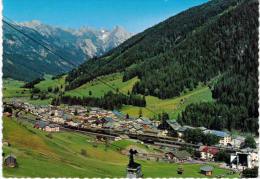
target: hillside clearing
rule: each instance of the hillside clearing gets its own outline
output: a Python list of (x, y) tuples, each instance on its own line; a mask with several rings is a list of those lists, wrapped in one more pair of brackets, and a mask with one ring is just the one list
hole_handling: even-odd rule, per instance
[(170, 117), (172, 118), (176, 118), (181, 111), (185, 109), (186, 106), (192, 103), (206, 102), (213, 101), (212, 96), (210, 89), (206, 86), (202, 86), (204, 87), (199, 87), (196, 89), (180, 96), (175, 98), (167, 99), (163, 99), (163, 100), (156, 97), (150, 96), (146, 96), (146, 104), (147, 104), (146, 108), (133, 106), (126, 106), (126, 105), (119, 111), (121, 111), (125, 114), (130, 114), (128, 115), (138, 117), (141, 109), (142, 113), (143, 116), (151, 118), (155, 117), (156, 114), (161, 114), (159, 113), (165, 112), (169, 113)]
[[(77, 88), (66, 92), (65, 95), (71, 96), (84, 97), (90, 96), (95, 97), (100, 97), (102, 96), (109, 91), (114, 91), (115, 93), (115, 89), (119, 89), (119, 91), (127, 95), (128, 91), (131, 92), (133, 86), (138, 80), (138, 78), (136, 77), (132, 79), (125, 82), (122, 82), (122, 79), (123, 75), (119, 73), (114, 73), (114, 74), (103, 76), (96, 79)], [(90, 90), (92, 94), (90, 95), (89, 96), (89, 92)]]

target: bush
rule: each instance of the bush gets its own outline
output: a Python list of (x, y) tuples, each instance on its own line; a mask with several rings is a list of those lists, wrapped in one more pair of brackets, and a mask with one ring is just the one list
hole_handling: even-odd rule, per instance
[(200, 158), (201, 157), (201, 153), (199, 151), (195, 151), (194, 154), (195, 159), (196, 158)]
[(32, 92), (31, 90), (32, 94), (36, 94), (40, 92), (40, 89), (38, 88), (34, 88), (36, 87), (32, 88)]
[(203, 143), (205, 145), (213, 145), (218, 143), (219, 139), (216, 135), (210, 134), (205, 134), (199, 129), (187, 129), (184, 133), (184, 140), (187, 142), (198, 144), (199, 143)]
[(245, 140), (243, 148), (244, 147), (245, 148), (249, 147), (250, 148), (256, 148), (256, 143), (253, 137), (251, 136), (247, 136)]
[(54, 93), (58, 93), (59, 91), (59, 87), (55, 87), (53, 90)]
[(3, 112), (8, 112), (12, 114), (12, 108), (8, 106), (4, 106), (4, 108)]
[(95, 143), (94, 142), (92, 146), (95, 148), (97, 148), (99, 146)]
[(253, 169), (249, 169), (249, 168), (244, 170), (242, 173), (242, 177), (245, 178), (257, 178), (258, 176), (258, 167), (254, 167)]
[(85, 149), (81, 149), (81, 155), (86, 156), (87, 156), (87, 151)]
[(225, 162), (225, 163), (229, 164), (230, 162), (230, 156), (226, 151), (222, 150), (218, 152), (215, 157), (215, 161)]
[(38, 78), (34, 80), (25, 84), (23, 87), (24, 88), (34, 88), (34, 84), (35, 85), (39, 83), (43, 80), (45, 79), (42, 78)]
[(49, 86), (47, 90), (49, 91), (47, 92), (52, 92), (52, 88), (50, 87)]
[(45, 136), (51, 139), (53, 139), (53, 137), (51, 133), (49, 133)]
[(46, 93), (45, 92), (41, 92), (39, 97), (40, 97), (41, 100), (47, 99), (48, 97)]

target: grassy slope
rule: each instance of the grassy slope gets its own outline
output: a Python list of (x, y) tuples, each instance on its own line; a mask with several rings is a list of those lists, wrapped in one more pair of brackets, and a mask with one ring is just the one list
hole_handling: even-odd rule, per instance
[[(125, 171), (118, 167), (128, 161), (126, 158), (114, 151), (104, 151), (104, 146), (100, 145), (96, 148), (92, 147), (88, 141), (92, 139), (85, 136), (74, 133), (68, 133), (64, 132), (53, 134), (53, 139), (46, 138), (46, 133), (28, 127), (27, 129), (19, 125), (15, 122), (5, 118), (4, 121), (4, 139), (7, 139), (11, 143), (11, 147), (4, 147), (4, 150), (7, 154), (9, 150), (17, 156), (19, 167), (15, 169), (10, 169), (4, 168), (4, 175), (7, 176), (48, 176), (57, 176), (78, 176), (80, 177), (87, 176), (91, 177), (96, 176), (104, 177), (106, 172), (108, 176), (121, 176), (119, 175)], [(83, 157), (80, 153), (81, 148), (87, 151), (87, 157)], [(28, 128), (37, 133), (35, 134), (31, 133)]]
[[(127, 94), (128, 91), (132, 92), (131, 91), (133, 86), (138, 80), (138, 78), (137, 77), (130, 80), (126, 82), (122, 82), (122, 74), (116, 73), (114, 74), (113, 74), (101, 77), (99, 78), (102, 80), (102, 82), (100, 81), (96, 79), (77, 88), (73, 90), (66, 92), (65, 95), (76, 96), (81, 97), (85, 96), (89, 96), (89, 91), (91, 91), (93, 97), (100, 97), (102, 96), (109, 91), (114, 91), (112, 90), (118, 88), (122, 93)], [(101, 83), (103, 82), (104, 82), (107, 84)], [(111, 87), (107, 86), (110, 85)], [(112, 86), (113, 88), (113, 89), (111, 88)]]
[(25, 88), (20, 88), (26, 83), (24, 82), (11, 79), (3, 79), (3, 101), (9, 101), (13, 99), (14, 98), (19, 98), (19, 100), (28, 102), (32, 104), (39, 105), (45, 105), (50, 104), (51, 100), (52, 99), (38, 100), (31, 100), (30, 97), (30, 90)]
[[(30, 90), (25, 88), (21, 88), (25, 83), (26, 82), (10, 79), (11, 78), (7, 78), (3, 79), (3, 95), (5, 98), (22, 97), (29, 97), (30, 95)], [(62, 76), (61, 78), (52, 80), (52, 76), (50, 75), (45, 75), (44, 78), (46, 79), (35, 85), (35, 87), (39, 88), (42, 91), (47, 91), (48, 87), (50, 87), (54, 88), (58, 86), (60, 87), (62, 85), (64, 86), (66, 76)]]
[(155, 114), (153, 112), (157, 113), (158, 114), (162, 112), (167, 112), (170, 116), (172, 118), (176, 118), (179, 113), (183, 110), (185, 109), (185, 108), (188, 104), (201, 102), (212, 101), (212, 95), (210, 90), (208, 87), (204, 86), (205, 87), (199, 87), (196, 89), (180, 96), (178, 97), (173, 98), (169, 99), (165, 99), (163, 100), (156, 97), (151, 96), (147, 96), (146, 99), (147, 104), (146, 108), (142, 108), (133, 106), (124, 106), (121, 110), (122, 112), (126, 114), (127, 113), (131, 116), (138, 116), (139, 114), (140, 109), (142, 109), (142, 112), (143, 116), (150, 117), (154, 117)]
[(3, 79), (3, 94), (4, 98), (21, 97), (31, 96), (30, 95), (30, 93), (28, 89), (20, 88), (25, 84), (24, 82), (15, 80), (9, 78), (7, 79)]
[[(13, 98), (19, 98), (20, 100), (28, 102), (32, 104), (39, 105), (45, 105), (50, 104), (51, 100), (51, 98), (43, 100), (34, 100), (30, 99), (30, 90), (25, 88), (20, 88), (26, 83), (24, 82), (11, 79), (4, 79), (3, 82), (3, 92), (4, 100), (9, 100)], [(52, 76), (48, 75), (45, 75), (45, 80), (44, 80), (34, 86), (38, 88), (42, 91), (47, 91), (48, 87), (54, 88), (56, 87), (60, 87), (62, 84), (64, 88), (65, 78), (65, 76), (61, 77), (62, 78), (52, 80)], [(51, 96), (54, 96), (54, 94), (52, 93), (47, 93)]]
[(38, 88), (42, 91), (47, 91), (48, 87), (54, 88), (56, 87), (60, 87), (62, 84), (64, 88), (64, 85), (66, 76), (65, 75), (58, 79), (55, 79), (53, 80), (51, 75), (46, 75), (44, 76), (45, 80), (44, 80), (34, 86)]
[[(4, 146), (3, 149), (6, 154), (12, 153), (16, 155), (19, 166), (18, 168), (8, 168), (4, 167), (3, 171), (4, 177), (19, 177), (24, 176), (37, 177), (95, 177), (125, 177), (125, 168), (128, 161), (127, 156), (122, 155), (112, 147), (105, 150), (104, 144), (98, 144), (97, 148), (93, 147), (92, 142), (92, 138), (80, 134), (69, 132), (62, 132), (53, 134), (53, 138), (51, 139), (47, 137), (45, 132), (34, 129), (28, 125), (21, 125), (9, 118), (4, 117), (3, 124), (3, 138), (12, 144), (10, 147)], [(150, 161), (137, 161), (143, 165), (142, 166), (143, 172), (145, 177), (177, 177), (176, 171), (179, 164), (158, 163)], [(183, 164), (184, 172), (183, 177), (204, 177), (199, 172), (200, 165), (188, 164)], [(225, 174), (229, 171), (223, 169), (215, 168), (213, 177), (220, 174)], [(87, 157), (81, 155), (79, 151), (84, 148), (87, 152)], [(118, 142), (115, 144), (125, 147), (129, 144), (127, 142)]]

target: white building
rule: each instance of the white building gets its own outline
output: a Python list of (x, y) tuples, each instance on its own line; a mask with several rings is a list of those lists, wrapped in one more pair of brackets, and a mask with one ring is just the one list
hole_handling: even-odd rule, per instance
[(242, 170), (246, 168), (255, 168), (253, 167), (258, 166), (258, 151), (255, 149), (248, 148), (244, 149), (231, 155), (230, 159), (231, 161), (231, 167), (234, 168), (239, 169), (237, 170)]
[(226, 132), (214, 130), (205, 130), (204, 133), (208, 133), (218, 136), (220, 138), (219, 143), (221, 145), (227, 146), (227, 145), (232, 143), (232, 139), (230, 134)]
[(51, 125), (47, 125), (44, 129), (44, 131), (51, 132), (59, 132), (59, 126), (58, 125), (50, 124)]
[(61, 117), (54, 117), (53, 116), (52, 121), (56, 123), (64, 124), (65, 120)]
[(156, 134), (160, 137), (166, 137), (168, 133), (168, 131), (166, 130), (159, 130), (158, 134)]
[(66, 123), (70, 126), (76, 127), (79, 126), (79, 123), (71, 121), (70, 121)]

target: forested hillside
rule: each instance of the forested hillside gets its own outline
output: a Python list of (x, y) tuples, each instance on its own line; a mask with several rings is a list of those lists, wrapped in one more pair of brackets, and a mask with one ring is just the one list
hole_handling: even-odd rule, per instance
[[(237, 0), (231, 0), (227, 1), (221, 0), (214, 0), (203, 5), (196, 7), (190, 9), (170, 18), (163, 22), (153, 27), (148, 29), (141, 33), (131, 38), (117, 48), (109, 52), (101, 58), (97, 59), (93, 59), (82, 65), (78, 68), (69, 73), (67, 80), (71, 83), (66, 89), (73, 89), (89, 81), (98, 76), (111, 73), (118, 71), (124, 71), (126, 67), (132, 66), (125, 71), (125, 80), (137, 75), (141, 78), (141, 89), (144, 85), (144, 83), (148, 82), (151, 77), (153, 83), (146, 87), (149, 93), (153, 94), (156, 88), (159, 88), (158, 96), (165, 97), (176, 96), (176, 94), (168, 94), (166, 90), (162, 91), (165, 86), (175, 86), (171, 83), (176, 81), (175, 79), (163, 80), (166, 78), (171, 76), (164, 72), (164, 67), (170, 63), (175, 62), (169, 66), (174, 68), (178, 76), (184, 74), (178, 74), (184, 72), (185, 69), (182, 66), (178, 61), (183, 58), (184, 54), (192, 63), (197, 63), (197, 56), (202, 55), (200, 49), (196, 49), (193, 45), (200, 45), (201, 42), (197, 42), (200, 44), (192, 44), (189, 48), (197, 54), (193, 59), (189, 58), (188, 53), (187, 55), (188, 50), (184, 49), (178, 53), (182, 55), (173, 55), (180, 44), (185, 43), (183, 46), (190, 46), (185, 42), (193, 36), (204, 36), (200, 29), (207, 23), (210, 21), (217, 21), (214, 19), (230, 7), (236, 6), (238, 2)], [(156, 75), (160, 74), (155, 81), (153, 74), (157, 71)], [(179, 92), (182, 91), (182, 87), (177, 87), (181, 89), (175, 89)], [(162, 77), (161, 72), (168, 75)], [(183, 71), (177, 72), (180, 67)], [(136, 91), (143, 93), (142, 89)], [(208, 41), (208, 37), (203, 39)], [(159, 71), (158, 68), (162, 68)]]
[(216, 102), (212, 103), (193, 104), (187, 107), (186, 109), (178, 119), (182, 124), (186, 124), (198, 126), (204, 126), (215, 129), (236, 129), (244, 131), (257, 131), (258, 103), (258, 97), (257, 93), (258, 85), (258, 74), (257, 70), (258, 64), (258, 1), (254, 0), (214, 0), (200, 6), (192, 8), (177, 15), (131, 38), (121, 45), (100, 58), (91, 60), (70, 72), (66, 80), (69, 84), (65, 89), (73, 89), (95, 78), (95, 77), (120, 71), (124, 71), (124, 76), (123, 80), (126, 81), (136, 76), (140, 79), (133, 87), (133, 93), (156, 96), (162, 99), (179, 96), (181, 92), (192, 89), (197, 86), (199, 82), (207, 83), (218, 76), (211, 86), (212, 92)]
[[(234, 51), (231, 57), (225, 57), (233, 62), (228, 69), (217, 82), (213, 85), (212, 89), (213, 97), (218, 101), (215, 103), (211, 103), (193, 104), (187, 107), (186, 109), (178, 119), (180, 123), (196, 126), (203, 126), (215, 129), (223, 129), (225, 128), (229, 130), (236, 129), (245, 132), (251, 132), (258, 133), (258, 57), (258, 5), (257, 1), (246, 2), (243, 6), (238, 7), (233, 13), (229, 13), (230, 16), (237, 25), (237, 30), (234, 37), (234, 41), (230, 42), (230, 46), (225, 47), (230, 51)], [(228, 53), (223, 51), (222, 53)], [(236, 47), (237, 49), (231, 48)]]

